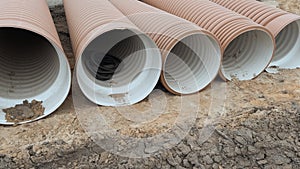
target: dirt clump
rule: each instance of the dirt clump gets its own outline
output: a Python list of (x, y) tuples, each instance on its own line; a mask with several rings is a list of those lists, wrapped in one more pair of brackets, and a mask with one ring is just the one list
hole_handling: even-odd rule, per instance
[(33, 100), (30, 104), (28, 100), (24, 100), (22, 104), (19, 104), (14, 107), (3, 109), (3, 112), (6, 113), (6, 120), (9, 122), (18, 123), (35, 119), (43, 115), (45, 110), (45, 109), (42, 105), (43, 102), (34, 100)]

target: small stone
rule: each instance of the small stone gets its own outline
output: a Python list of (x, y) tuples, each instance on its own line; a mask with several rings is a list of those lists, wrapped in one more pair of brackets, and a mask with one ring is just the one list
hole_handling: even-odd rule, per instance
[(210, 156), (207, 155), (203, 157), (203, 161), (207, 164), (209, 165), (213, 164), (214, 161), (212, 160)]
[(220, 163), (222, 161), (222, 157), (220, 156), (214, 156), (213, 159), (215, 162)]
[(58, 140), (54, 142), (59, 145), (63, 145), (67, 143), (63, 140), (61, 139)]
[(295, 158), (295, 156), (296, 156), (294, 152), (285, 152), (285, 155), (290, 158)]
[(256, 154), (260, 151), (259, 150), (255, 148), (256, 147), (250, 145), (250, 146), (247, 147), (248, 153), (250, 155)]
[(237, 154), (235, 154), (235, 150), (231, 147), (224, 147), (223, 151), (224, 151), (227, 157), (233, 157)]
[(182, 143), (180, 144), (179, 144), (177, 148), (180, 150), (183, 155), (186, 155), (190, 153), (191, 151), (190, 147)]
[(284, 140), (286, 136), (286, 134), (284, 133), (278, 133), (277, 136), (279, 139)]
[(18, 155), (18, 153), (14, 153), (13, 152), (12, 157), (17, 157)]
[(256, 160), (263, 160), (265, 158), (265, 154), (261, 153), (260, 153), (256, 155)]
[(208, 168), (203, 165), (199, 163), (199, 164), (196, 165), (192, 168), (195, 169), (204, 169)]
[(179, 169), (187, 169), (181, 166), (177, 166), (174, 168)]
[(26, 148), (28, 150), (28, 154), (31, 156), (35, 156), (36, 154), (36, 153), (33, 149), (33, 145), (31, 145)]
[(239, 155), (242, 154), (241, 151), (241, 149), (237, 147), (235, 147), (235, 153)]
[(48, 145), (50, 144), (49, 141), (45, 141), (47, 142), (43, 142), (42, 145), (45, 145), (43, 146)]
[(256, 162), (260, 165), (264, 165), (268, 163), (268, 161), (266, 160), (261, 160)]
[(56, 154), (58, 157), (63, 157), (64, 153), (63, 155), (63, 151), (59, 150), (58, 150)]
[(245, 139), (243, 137), (237, 136), (236, 138), (235, 136), (235, 140), (240, 144), (243, 145), (247, 145), (247, 143)]
[(169, 164), (174, 167), (177, 166), (178, 162), (177, 164), (176, 162), (172, 155), (169, 155), (167, 159), (168, 164)]
[(286, 169), (292, 169), (294, 167), (291, 165), (285, 165), (281, 168)]
[(265, 168), (263, 169), (273, 169), (278, 168), (273, 165), (267, 165), (263, 167)]
[(181, 164), (182, 162), (182, 158), (181, 158), (177, 155), (175, 159), (175, 161), (178, 163), (176, 164)]
[(253, 145), (257, 148), (267, 148), (268, 146), (265, 142), (261, 141), (259, 142), (257, 142)]
[(219, 165), (216, 163), (215, 162), (212, 166), (213, 169), (219, 169)]
[(279, 165), (286, 164), (287, 164), (291, 162), (291, 159), (287, 158), (286, 156), (280, 155), (276, 155), (272, 157), (271, 157), (273, 162), (275, 162), (273, 163)]
[(103, 152), (100, 156), (99, 162), (100, 164), (103, 163), (107, 163), (106, 160), (108, 159), (109, 155), (109, 153), (107, 152)]
[(5, 157), (7, 158), (4, 158), (4, 162), (8, 163), (12, 161), (11, 160), (9, 157)]
[(190, 168), (191, 165), (187, 159), (184, 159), (183, 162), (183, 166), (187, 168)]
[(241, 158), (242, 159), (237, 159), (236, 161), (240, 166), (247, 167), (251, 165), (251, 162), (249, 160)]
[(193, 165), (199, 165), (200, 163), (199, 164), (199, 159), (197, 153), (195, 152), (191, 152), (187, 157), (188, 161)]

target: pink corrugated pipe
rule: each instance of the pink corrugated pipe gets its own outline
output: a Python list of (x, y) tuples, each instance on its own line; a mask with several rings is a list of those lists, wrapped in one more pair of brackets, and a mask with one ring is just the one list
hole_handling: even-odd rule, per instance
[(117, 9), (110, 3), (105, 0), (90, 0), (86, 1), (78, 0), (65, 0), (64, 5), (72, 43), (73, 49), (77, 60), (75, 76), (82, 92), (88, 99), (97, 104), (105, 106), (117, 106), (130, 105), (138, 102), (142, 100), (150, 94), (159, 80), (162, 64), (160, 52), (156, 45), (147, 35), (143, 33), (133, 24)]
[(275, 48), (275, 42), (273, 34), (266, 28), (254, 22), (248, 18), (207, 0), (142, 0), (144, 2), (190, 21), (209, 31), (213, 34), (220, 40), (223, 52), (223, 59), (221, 67), (221, 75), (224, 79), (231, 80), (235, 78), (242, 80), (249, 80), (255, 78), (267, 68), (273, 57), (273, 53)]
[(163, 71), (161, 77), (161, 81), (167, 90), (174, 94), (190, 94), (195, 93), (205, 88), (217, 76), (221, 62), (221, 51), (219, 42), (209, 31), (205, 30), (190, 22), (168, 13), (135, 0), (109, 0), (113, 4), (134, 23), (138, 27), (152, 38), (160, 49), (162, 53), (163, 61)]
[[(34, 100), (43, 101), (43, 105), (45, 110), (43, 115), (33, 120), (37, 120), (46, 116), (53, 112), (63, 103), (69, 92), (71, 81), (71, 75), (69, 63), (64, 53), (54, 24), (46, 1), (38, 0), (2, 0), (0, 3), (0, 86), (0, 124), (13, 124), (5, 121), (5, 114), (1, 110), (20, 104), (25, 100), (29, 101)], [(29, 122), (28, 120), (21, 123)]]
[(251, 19), (255, 22), (264, 26), (269, 29), (276, 38), (276, 48), (274, 58), (271, 63), (269, 67), (276, 67), (290, 69), (296, 68), (300, 67), (300, 55), (299, 57), (300, 49), (300, 16), (296, 15), (268, 5), (262, 3), (257, 1), (251, 0), (210, 0), (216, 3), (234, 11), (247, 17)]

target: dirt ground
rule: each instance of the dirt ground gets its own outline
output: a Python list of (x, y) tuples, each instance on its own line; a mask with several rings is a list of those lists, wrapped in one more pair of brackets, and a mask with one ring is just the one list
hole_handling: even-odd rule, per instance
[[(216, 82), (198, 95), (200, 99), (200, 109), (190, 131), (176, 146), (162, 151), (152, 156), (141, 159), (122, 157), (106, 151), (94, 142), (92, 137), (86, 133), (78, 116), (75, 112), (71, 93), (63, 105), (54, 113), (45, 119), (32, 123), (14, 127), (0, 126), (0, 168), (174, 168), (178, 169), (189, 168), (211, 168), (215, 169), (232, 168), (261, 168), (270, 169), (274, 168), (293, 169), (300, 168), (300, 69), (282, 71), (278, 74), (272, 74), (264, 73), (253, 81), (222, 83)], [(175, 110), (171, 110), (146, 124), (136, 125), (122, 117), (115, 114), (113, 108), (102, 108), (104, 110), (113, 109), (106, 116), (111, 119), (111, 126), (124, 135), (140, 138), (147, 137), (166, 132), (174, 123), (178, 114)], [(51, 9), (62, 43), (71, 65), (74, 69), (74, 60), (62, 5)], [(291, 2), (291, 0), (281, 0), (280, 5), (283, 9), (299, 13), (299, 1), (292, 0), (294, 5), (286, 5), (287, 1)], [(176, 107), (178, 97), (166, 93), (167, 100), (169, 100), (170, 107)], [(149, 98), (135, 106), (138, 110), (147, 106)], [(226, 95), (226, 100), (217, 100)], [(210, 125), (205, 125), (208, 120)]]
[(298, 0), (278, 0), (276, 1), (280, 4), (279, 5), (280, 8), (290, 12), (295, 13), (299, 15), (300, 13), (300, 1)]

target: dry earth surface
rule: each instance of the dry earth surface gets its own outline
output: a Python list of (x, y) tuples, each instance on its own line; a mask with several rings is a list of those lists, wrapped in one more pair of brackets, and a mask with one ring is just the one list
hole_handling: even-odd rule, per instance
[[(195, 123), (182, 141), (172, 148), (164, 150), (148, 158), (138, 159), (122, 157), (106, 151), (92, 141), (91, 137), (86, 134), (75, 113), (71, 94), (60, 108), (49, 117), (33, 123), (13, 127), (7, 126), (0, 126), (0, 168), (174, 168), (178, 169), (189, 168), (211, 168), (215, 169), (232, 168), (261, 168), (270, 169), (274, 168), (295, 169), (300, 168), (300, 69), (282, 71), (278, 74), (272, 74), (264, 73), (255, 80), (246, 82), (213, 83), (217, 85), (208, 88), (199, 94), (201, 103)], [(120, 115), (118, 119), (109, 116), (117, 116), (113, 113), (106, 114), (111, 120), (112, 127), (117, 129), (121, 134), (136, 137), (146, 137), (167, 131), (172, 125), (178, 113), (175, 109), (161, 115), (149, 123), (141, 125), (135, 125)], [(64, 48), (73, 69), (74, 61), (68, 32), (62, 5), (51, 9)], [(284, 9), (292, 12), (299, 13), (299, 1), (293, 0), (282, 0), (278, 3)], [(165, 93), (171, 107), (176, 107), (178, 103), (171, 101), (179, 98)], [(143, 107), (149, 103), (147, 99), (135, 107)], [(210, 119), (210, 126), (204, 127), (204, 122)], [(226, 95), (224, 102), (218, 100)], [(218, 95), (219, 90), (224, 94)]]

